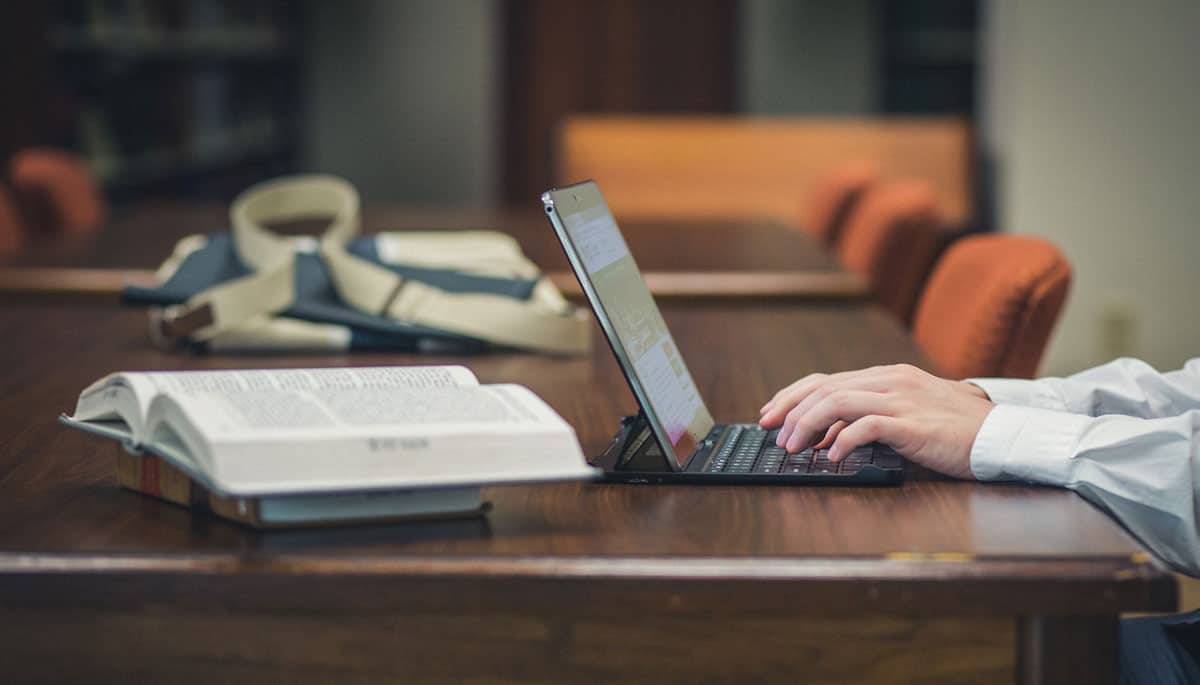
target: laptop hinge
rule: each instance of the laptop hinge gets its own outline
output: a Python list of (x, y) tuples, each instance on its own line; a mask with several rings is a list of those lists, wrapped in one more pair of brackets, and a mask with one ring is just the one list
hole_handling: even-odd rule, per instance
[[(622, 417), (620, 426), (617, 433), (603, 453), (591, 462), (594, 466), (600, 467), (607, 471), (662, 473), (672, 471), (667, 457), (663, 453), (643, 412), (636, 415)], [(685, 470), (692, 471), (701, 468), (713, 446), (706, 443), (700, 447), (689, 462)]]
[(643, 411), (635, 415), (622, 417), (619, 429), (613, 439), (603, 453), (591, 462), (594, 466), (598, 466), (608, 471), (659, 472), (672, 470), (657, 442)]

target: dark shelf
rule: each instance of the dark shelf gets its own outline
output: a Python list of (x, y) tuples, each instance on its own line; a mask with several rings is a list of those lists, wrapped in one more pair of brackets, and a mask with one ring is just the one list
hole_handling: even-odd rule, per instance
[(284, 140), (274, 140), (239, 146), (230, 146), (220, 152), (201, 155), (176, 153), (171, 151), (164, 151), (160, 153), (145, 153), (122, 162), (117, 171), (97, 174), (107, 189), (126, 192), (145, 186), (158, 185), (172, 181), (221, 170), (257, 161), (276, 159), (289, 153), (292, 147)]
[(289, 45), (276, 31), (260, 30), (232, 30), (170, 32), (127, 29), (109, 29), (100, 32), (80, 27), (57, 27), (50, 32), (50, 43), (54, 49), (69, 53), (83, 53), (134, 59), (280, 59), (293, 55)]
[(302, 4), (275, 0), (184, 0), (164, 4), (139, 0), (57, 0), (50, 5), (41, 30), (67, 122), (54, 144), (70, 148), (88, 160), (108, 195), (119, 202), (160, 195), (215, 200), (237, 183), (293, 171), (300, 152), (300, 56), (298, 50)]

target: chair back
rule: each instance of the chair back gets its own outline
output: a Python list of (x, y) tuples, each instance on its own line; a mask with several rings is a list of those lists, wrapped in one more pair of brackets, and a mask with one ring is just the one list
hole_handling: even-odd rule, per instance
[(87, 166), (75, 156), (63, 151), (46, 148), (31, 148), (15, 153), (10, 163), (9, 174), (13, 187), (28, 209), (27, 216), (39, 225), (31, 227), (55, 235), (84, 235), (94, 232), (102, 226), (107, 213), (106, 204), (94, 178)]
[(911, 322), (914, 308), (922, 287), (949, 235), (943, 226), (932, 188), (925, 181), (905, 180), (880, 184), (867, 191), (851, 213), (836, 249), (843, 264), (866, 278), (876, 301), (907, 325)]
[(14, 197), (7, 187), (0, 185), (0, 257), (16, 253), (26, 242), (26, 232), (19, 208)]
[(833, 248), (839, 240), (846, 221), (866, 190), (876, 182), (880, 175), (877, 165), (866, 161), (853, 161), (838, 166), (817, 182), (810, 197), (802, 208), (802, 218), (800, 226), (813, 235), (823, 245)]
[(560, 128), (556, 165), (556, 183), (566, 184), (592, 178), (599, 183), (613, 212), (621, 217), (720, 219), (760, 216), (792, 224), (797, 221), (797, 205), (813, 194), (816, 184), (833, 168), (849, 160), (871, 160), (885, 176), (928, 178), (949, 221), (959, 223), (968, 220), (973, 201), (969, 179), (971, 148), (968, 122), (960, 118), (758, 118), (735, 116), (668, 115), (581, 115), (568, 118)]
[(1053, 244), (1035, 237), (1011, 235), (978, 235), (961, 239), (948, 249), (937, 265), (918, 306), (913, 329), (914, 338), (943, 374), (956, 378), (979, 377), (1034, 377), (1068, 292), (1071, 276), (1070, 264)]

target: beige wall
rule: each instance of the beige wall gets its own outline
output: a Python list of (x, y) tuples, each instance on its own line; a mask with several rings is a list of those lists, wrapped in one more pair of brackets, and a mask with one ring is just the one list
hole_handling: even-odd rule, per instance
[(739, 27), (740, 50), (738, 74), (738, 106), (741, 111), (754, 114), (862, 114), (871, 112), (877, 107), (878, 56), (875, 3), (870, 0), (743, 0), (740, 7)]
[(1124, 353), (1141, 357), (1158, 366), (1174, 368), (1191, 356), (1200, 356), (1200, 75), (1200, 4), (1194, 0), (1155, 0), (1133, 3), (1120, 0), (997, 0), (987, 3), (982, 101), (982, 132), (997, 161), (999, 225), (1009, 230), (1039, 234), (1059, 244), (1077, 270), (1074, 289), (1043, 368), (1046, 373), (1069, 373)]

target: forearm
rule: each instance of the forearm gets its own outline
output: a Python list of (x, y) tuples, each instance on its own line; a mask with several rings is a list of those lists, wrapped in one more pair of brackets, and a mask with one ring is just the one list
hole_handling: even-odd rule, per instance
[(1197, 491), (1200, 466), (1197, 451), (1200, 440), (1200, 412), (1195, 411), (1169, 418), (1143, 419), (1121, 416), (1090, 417), (1035, 408), (998, 405), (982, 424), (971, 451), (971, 470), (979, 480), (1019, 479), (1071, 488), (1115, 517), (1148, 547), (1173, 567), (1192, 574), (1200, 574), (1200, 536), (1197, 531)]

